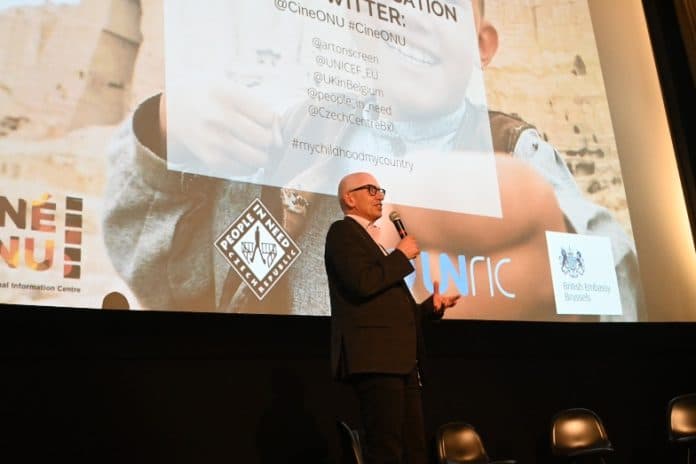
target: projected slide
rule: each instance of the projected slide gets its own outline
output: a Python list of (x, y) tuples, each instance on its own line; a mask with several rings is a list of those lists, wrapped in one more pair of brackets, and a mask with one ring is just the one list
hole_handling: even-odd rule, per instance
[[(165, 41), (168, 137), (168, 168), (180, 171), (333, 195), (340, 179), (350, 172), (369, 170), (390, 186), (390, 200), (397, 203), (464, 213), (500, 216), (497, 180), (474, 19), (469, 2), (430, 2), (398, 8), (374, 2), (329, 2), (325, 0), (238, 2), (219, 0), (207, 2), (205, 9), (187, 0), (171, 0), (165, 3)], [(470, 124), (457, 128), (457, 137), (467, 140), (465, 145), (454, 150), (450, 140), (456, 135), (451, 126), (466, 114)], [(428, 194), (413, 188), (414, 184), (429, 184)]]
[[(503, 320), (589, 321), (637, 321), (671, 319), (668, 313), (650, 314), (644, 304), (636, 250), (620, 162), (630, 163), (634, 155), (619, 152), (590, 12), (586, 0), (484, 1), (259, 0), (194, 2), (186, 0), (37, 2), (0, 0), (0, 39), (11, 46), (0, 51), (0, 302), (21, 305), (276, 314), (329, 315), (330, 308), (323, 260), (324, 238), (331, 223), (343, 217), (336, 196), (337, 182), (349, 172), (370, 171), (386, 191), (381, 242), (392, 250), (399, 239), (387, 216), (396, 209), (422, 249), (406, 282), (417, 300), (427, 298), (437, 280), (442, 292), (463, 295), (446, 317)], [(103, 299), (115, 292), (122, 297), (111, 303)]]

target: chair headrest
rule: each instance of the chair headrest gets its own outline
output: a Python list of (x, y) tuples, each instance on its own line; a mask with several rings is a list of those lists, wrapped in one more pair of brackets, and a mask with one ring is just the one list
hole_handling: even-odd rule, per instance
[(441, 463), (462, 464), (487, 464), (489, 460), (480, 437), (474, 427), (467, 423), (463, 422), (452, 422), (441, 425), (438, 429), (436, 435), (438, 458)]
[(612, 447), (602, 422), (598, 415), (589, 409), (581, 408), (571, 408), (557, 413), (552, 420), (552, 434), (551, 441), (552, 453), (557, 456), (574, 456), (599, 453), (608, 453), (613, 451)]
[(678, 396), (670, 400), (668, 408), (669, 432), (669, 436), (672, 441), (689, 441), (696, 440), (696, 393)]
[(348, 457), (349, 461), (355, 464), (363, 464), (363, 459), (361, 446), (358, 433), (357, 431), (352, 429), (345, 421), (337, 420), (337, 425), (344, 455), (344, 456)]

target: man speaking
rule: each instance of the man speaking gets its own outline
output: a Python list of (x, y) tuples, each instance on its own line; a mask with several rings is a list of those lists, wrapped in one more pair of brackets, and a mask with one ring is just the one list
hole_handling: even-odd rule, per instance
[(354, 173), (345, 176), (338, 185), (338, 198), (345, 217), (331, 225), (327, 234), (325, 249), (325, 265), (328, 277), (332, 314), (331, 360), (333, 373), (336, 378), (351, 384), (358, 398), (365, 435), (365, 457), (368, 464), (404, 463), (426, 464), (427, 456), (421, 397), (421, 382), (419, 364), (423, 354), (421, 323), (424, 318), (442, 318), (445, 309), (454, 305), (460, 295), (444, 296), (439, 294), (439, 286), (435, 282), (433, 295), (420, 304), (416, 303), (403, 279), (414, 270), (410, 262), (420, 253), (415, 238), (404, 233), (393, 252), (389, 253), (378, 243), (376, 222), (381, 216), (385, 191), (370, 173)]

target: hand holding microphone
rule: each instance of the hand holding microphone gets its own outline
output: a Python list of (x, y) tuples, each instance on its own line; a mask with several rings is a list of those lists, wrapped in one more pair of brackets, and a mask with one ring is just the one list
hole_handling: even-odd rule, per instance
[(395, 248), (399, 250), (410, 260), (416, 258), (420, 252), (420, 250), (414, 238), (408, 235), (405, 229), (404, 225), (398, 212), (392, 211), (389, 216), (395, 227), (401, 239)]

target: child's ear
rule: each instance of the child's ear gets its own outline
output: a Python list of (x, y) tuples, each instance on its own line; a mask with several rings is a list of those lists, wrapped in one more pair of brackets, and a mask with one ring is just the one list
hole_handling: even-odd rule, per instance
[(499, 42), (497, 30), (492, 24), (484, 19), (480, 25), (478, 37), (481, 62), (482, 69), (484, 68), (490, 63), (498, 49)]

